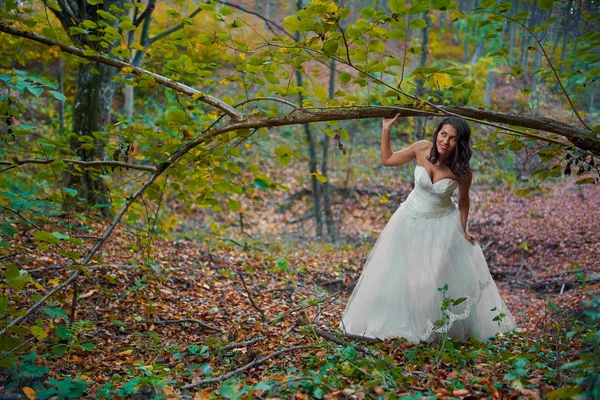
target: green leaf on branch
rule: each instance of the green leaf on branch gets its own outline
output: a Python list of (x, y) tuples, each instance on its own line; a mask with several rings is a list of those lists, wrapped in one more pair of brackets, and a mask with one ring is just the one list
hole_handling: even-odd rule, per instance
[(397, 14), (404, 10), (406, 6), (406, 0), (388, 0), (388, 5), (391, 11), (395, 14)]
[(232, 211), (239, 211), (241, 208), (241, 203), (233, 199), (229, 199), (228, 202), (228, 208)]
[(589, 177), (585, 178), (583, 178), (576, 181), (575, 183), (578, 185), (588, 184), (592, 184), (596, 182), (595, 178)]
[(345, 83), (343, 84), (350, 82), (351, 78), (352, 80), (352, 76), (350, 73), (346, 72), (341, 72), (338, 77), (339, 77), (340, 82)]
[(553, 7), (554, 0), (539, 0), (538, 3), (538, 7), (542, 10), (551, 10)]
[(44, 242), (52, 244), (57, 245), (60, 243), (60, 239), (56, 237), (49, 232), (43, 231), (37, 231), (32, 235), (39, 241)]
[(424, 28), (427, 26), (427, 23), (425, 19), (423, 19), (419, 18), (412, 21), (411, 21), (409, 25), (411, 28), (416, 30)]
[(6, 269), (2, 274), (6, 279), (7, 284), (14, 289), (19, 290), (27, 283), (32, 281), (31, 275), (27, 271), (19, 270), (17, 266), (13, 264), (9, 264)]
[(64, 101), (66, 100), (66, 96), (65, 95), (57, 91), (51, 90), (46, 91), (53, 96), (56, 99), (60, 101)]
[(316, 86), (314, 89), (315, 95), (321, 100), (327, 100), (328, 96), (326, 89), (321, 86)]
[(42, 340), (48, 336), (48, 335), (42, 327), (35, 325), (31, 327), (31, 332), (38, 340)]

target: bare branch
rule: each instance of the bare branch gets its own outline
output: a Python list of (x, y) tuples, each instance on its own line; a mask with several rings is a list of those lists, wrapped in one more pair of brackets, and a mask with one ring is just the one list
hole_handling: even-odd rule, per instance
[(225, 333), (225, 331), (219, 328), (214, 327), (202, 321), (194, 319), (180, 319), (176, 320), (163, 320), (151, 321), (156, 325), (178, 324), (181, 323), (193, 323), (198, 325), (204, 328), (222, 333)]
[[(179, 23), (173, 27), (166, 30), (156, 35), (149, 39), (149, 44), (151, 44), (183, 28), (185, 24), (183, 23)], [(190, 14), (187, 18), (192, 18), (196, 16), (202, 9), (203, 8), (199, 7), (197, 9)]]
[(58, 159), (17, 159), (13, 162), (5, 161), (0, 161), (0, 165), (13, 165), (36, 164), (50, 164), (59, 161), (69, 164), (73, 164), (81, 166), (85, 168), (93, 168), (102, 166), (106, 166), (130, 169), (152, 172), (156, 172), (156, 167), (150, 166), (137, 165), (124, 162), (112, 161), (108, 160), (102, 161), (86, 161), (66, 159)]
[(240, 273), (238, 274), (242, 283), (252, 307), (256, 309), (259, 313), (263, 322), (266, 322), (266, 317), (264, 312), (255, 302), (248, 288), (244, 279), (243, 274)]
[(134, 65), (99, 54), (91, 55), (85, 55), (83, 50), (79, 48), (62, 44), (56, 41), (47, 39), (41, 35), (31, 32), (22, 31), (5, 25), (0, 24), (0, 32), (4, 32), (12, 35), (29, 39), (51, 46), (58, 46), (63, 51), (93, 61), (108, 65), (118, 69), (131, 68), (133, 74), (140, 76), (147, 75), (153, 78), (157, 83), (170, 88), (180, 93), (195, 97), (195, 99), (210, 105), (218, 109), (228, 115), (232, 120), (237, 121), (242, 119), (243, 115), (231, 106), (219, 99), (204, 93), (188, 86), (147, 70), (133, 66)]
[(316, 347), (311, 345), (303, 345), (289, 348), (285, 348), (270, 354), (264, 357), (256, 359), (253, 361), (239, 368), (215, 378), (206, 379), (189, 384), (182, 387), (185, 390), (214, 383), (221, 382), (244, 371), (256, 366), (263, 364), (268, 360), (272, 358), (291, 351), (306, 349)]
[(151, 0), (146, 7), (142, 13), (136, 19), (133, 24), (137, 27), (146, 18), (150, 18), (150, 16), (154, 10), (155, 8), (155, 4), (156, 0)]
[(262, 101), (270, 101), (279, 102), (287, 105), (294, 108), (294, 109), (298, 109), (301, 108), (301, 107), (291, 102), (284, 99), (273, 97), (256, 97), (258, 98), (254, 98), (243, 101), (234, 105), (234, 108), (237, 108), (241, 106), (251, 102)]
[(235, 343), (231, 343), (222, 347), (220, 350), (225, 351), (243, 347), (246, 347), (257, 343), (262, 341), (266, 338), (262, 336), (259, 336), (249, 340)]
[(29, 224), (36, 228), (36, 229), (41, 230), (41, 228), (32, 221), (27, 218), (20, 213), (20, 212), (9, 207), (4, 205), (0, 204), (0, 208), (1, 207), (15, 214), (25, 221)]

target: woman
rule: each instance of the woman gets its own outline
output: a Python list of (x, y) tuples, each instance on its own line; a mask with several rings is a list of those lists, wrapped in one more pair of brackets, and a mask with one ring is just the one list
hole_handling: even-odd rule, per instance
[[(470, 203), (469, 192), (472, 176), (469, 161), (472, 152), (469, 145), (470, 129), (465, 120), (458, 117), (446, 117), (435, 130), (433, 142), (419, 141), (400, 151), (393, 152), (390, 143), (390, 129), (399, 116), (383, 119), (381, 147), (381, 163), (386, 166), (400, 166), (416, 160), (415, 177), (415, 188), (394, 214), (382, 232), (366, 262), (361, 276), (350, 298), (342, 319), (342, 327), (348, 333), (383, 339), (391, 337), (402, 337), (414, 342), (435, 340), (437, 336), (446, 334), (455, 339), (479, 338), (484, 339), (515, 328), (514, 319), (505, 306), (491, 277), (482, 251), (476, 240), (466, 229)], [(458, 206), (450, 197), (458, 186)]]

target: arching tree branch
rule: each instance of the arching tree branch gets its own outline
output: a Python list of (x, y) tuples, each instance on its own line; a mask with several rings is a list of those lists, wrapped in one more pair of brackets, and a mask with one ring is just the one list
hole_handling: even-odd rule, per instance
[(233, 120), (240, 120), (244, 116), (238, 111), (226, 103), (217, 98), (163, 76), (141, 68), (135, 67), (134, 65), (99, 54), (91, 55), (85, 55), (83, 50), (73, 46), (65, 45), (53, 40), (50, 40), (36, 33), (23, 31), (4, 25), (0, 24), (0, 32), (4, 32), (12, 35), (29, 39), (51, 46), (58, 46), (65, 52), (84, 58), (111, 66), (120, 70), (126, 68), (132, 68), (132, 73), (139, 76), (143, 75), (147, 75), (151, 77), (159, 84), (172, 89), (180, 93), (185, 94), (214, 107), (228, 115)]
[(104, 161), (86, 161), (67, 159), (55, 159), (17, 159), (12, 162), (6, 161), (0, 161), (0, 165), (4, 165), (15, 166), (27, 164), (49, 164), (60, 161), (70, 164), (78, 165), (84, 168), (95, 168), (104, 166), (107, 167), (114, 167), (153, 172), (157, 170), (154, 166), (137, 165), (124, 162), (106, 160)]
[[(220, 110), (231, 117), (232, 123), (225, 126), (226, 131), (245, 128), (257, 128), (339, 120), (389, 117), (399, 112), (405, 117), (424, 117), (441, 116), (445, 114), (454, 114), (481, 121), (486, 121), (544, 131), (562, 136), (579, 148), (600, 156), (600, 138), (594, 133), (582, 128), (560, 122), (549, 118), (523, 115), (465, 107), (435, 106), (435, 110), (426, 110), (410, 105), (399, 107), (384, 107), (358, 106), (350, 108), (328, 109), (320, 111), (297, 110), (292, 114), (268, 118), (264, 118), (244, 115), (228, 104), (214, 97), (155, 73), (134, 67), (130, 64), (101, 55), (86, 56), (82, 50), (73, 46), (63, 45), (35, 33), (25, 32), (0, 24), (0, 32), (5, 32), (17, 36), (27, 38), (52, 46), (58, 46), (64, 51), (94, 61), (100, 62), (121, 69), (130, 67), (136, 75), (149, 75), (159, 84), (189, 96), (195, 96), (199, 100)], [(218, 128), (211, 132), (219, 132)]]

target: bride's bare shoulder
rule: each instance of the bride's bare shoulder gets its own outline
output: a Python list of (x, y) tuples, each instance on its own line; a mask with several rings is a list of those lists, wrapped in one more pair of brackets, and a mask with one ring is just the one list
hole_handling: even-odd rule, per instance
[(422, 140), (418, 141), (413, 144), (415, 152), (418, 155), (428, 153), (431, 149), (433, 145), (430, 141), (425, 140)]

